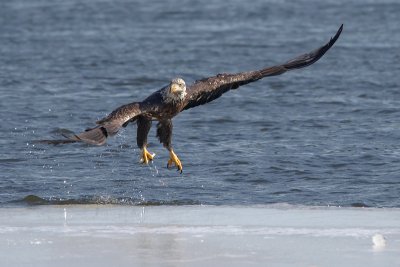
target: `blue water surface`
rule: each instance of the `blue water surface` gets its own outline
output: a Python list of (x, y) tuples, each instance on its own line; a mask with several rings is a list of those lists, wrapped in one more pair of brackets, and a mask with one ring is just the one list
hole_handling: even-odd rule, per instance
[[(257, 0), (250, 2), (237, 0), (197, 2), (193, 1), (75, 0), (17, 0), (0, 2), (0, 206), (34, 204), (107, 203), (135, 205), (189, 204), (238, 205), (281, 203), (316, 206), (343, 206), (400, 207), (400, 25), (398, 21), (400, 2), (394, 0), (378, 1), (301, 0), (297, 1)], [(139, 100), (165, 85), (176, 76), (183, 77), (187, 83), (223, 72), (232, 73), (257, 69), (282, 62), (318, 47), (328, 41), (343, 22), (344, 30), (336, 45), (316, 64), (307, 68), (250, 84), (228, 93), (212, 103), (183, 112), (175, 118), (173, 144), (184, 165), (184, 174), (165, 168), (169, 155), (155, 137), (155, 129), (151, 130), (149, 150), (157, 154), (154, 162), (148, 166), (139, 165), (139, 151), (136, 147), (136, 125), (132, 124), (102, 147), (74, 144), (59, 146), (36, 144), (35, 140), (60, 138), (60, 130), (65, 128), (78, 132), (93, 125), (95, 121), (122, 104)]]

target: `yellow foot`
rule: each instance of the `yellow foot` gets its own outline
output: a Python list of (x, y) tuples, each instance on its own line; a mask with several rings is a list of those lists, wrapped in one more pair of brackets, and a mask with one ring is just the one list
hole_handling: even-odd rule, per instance
[(154, 153), (150, 153), (146, 148), (145, 146), (142, 150), (142, 155), (140, 161), (140, 162), (144, 164), (148, 164), (150, 160), (151, 161), (152, 161), (155, 155)]
[(169, 155), (170, 153), (170, 159), (168, 160), (167, 167), (168, 168), (172, 167), (172, 165), (174, 165), (176, 166), (178, 171), (180, 171), (181, 174), (183, 170), (181, 161), (180, 160), (177, 155), (172, 151), (174, 150), (170, 150)]

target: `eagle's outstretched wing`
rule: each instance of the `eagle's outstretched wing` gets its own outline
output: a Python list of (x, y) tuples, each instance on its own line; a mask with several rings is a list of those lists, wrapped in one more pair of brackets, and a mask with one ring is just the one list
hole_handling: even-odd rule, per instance
[(323, 46), (308, 53), (299, 56), (283, 64), (265, 68), (260, 70), (245, 72), (234, 74), (219, 74), (216, 76), (196, 81), (194, 84), (188, 87), (183, 110), (207, 103), (219, 97), (224, 93), (232, 89), (236, 89), (240, 86), (256, 81), (265, 77), (279, 75), (291, 70), (305, 67), (314, 63), (322, 57), (333, 45), (339, 37), (343, 28), (343, 23), (335, 35), (330, 41)]
[(140, 103), (134, 103), (124, 105), (116, 109), (106, 117), (96, 122), (99, 125), (95, 127), (78, 134), (71, 132), (61, 134), (68, 139), (61, 140), (43, 140), (39, 141), (42, 143), (55, 144), (53, 145), (68, 143), (79, 142), (83, 142), (94, 145), (101, 145), (105, 144), (107, 138), (114, 135), (118, 132), (120, 128), (124, 126), (131, 121), (132, 121), (139, 115), (143, 112), (142, 108)]

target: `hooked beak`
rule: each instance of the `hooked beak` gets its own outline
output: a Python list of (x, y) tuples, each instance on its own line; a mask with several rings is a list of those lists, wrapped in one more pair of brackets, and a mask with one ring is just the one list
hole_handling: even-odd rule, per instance
[(170, 91), (173, 93), (176, 93), (181, 91), (181, 90), (178, 84), (174, 83), (171, 85)]

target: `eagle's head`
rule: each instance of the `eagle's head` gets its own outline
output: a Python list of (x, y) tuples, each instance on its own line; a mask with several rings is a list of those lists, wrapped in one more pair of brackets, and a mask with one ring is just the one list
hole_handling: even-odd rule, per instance
[(174, 78), (168, 87), (166, 87), (163, 93), (163, 98), (165, 102), (179, 102), (183, 100), (186, 95), (186, 86), (185, 81), (181, 78)]

